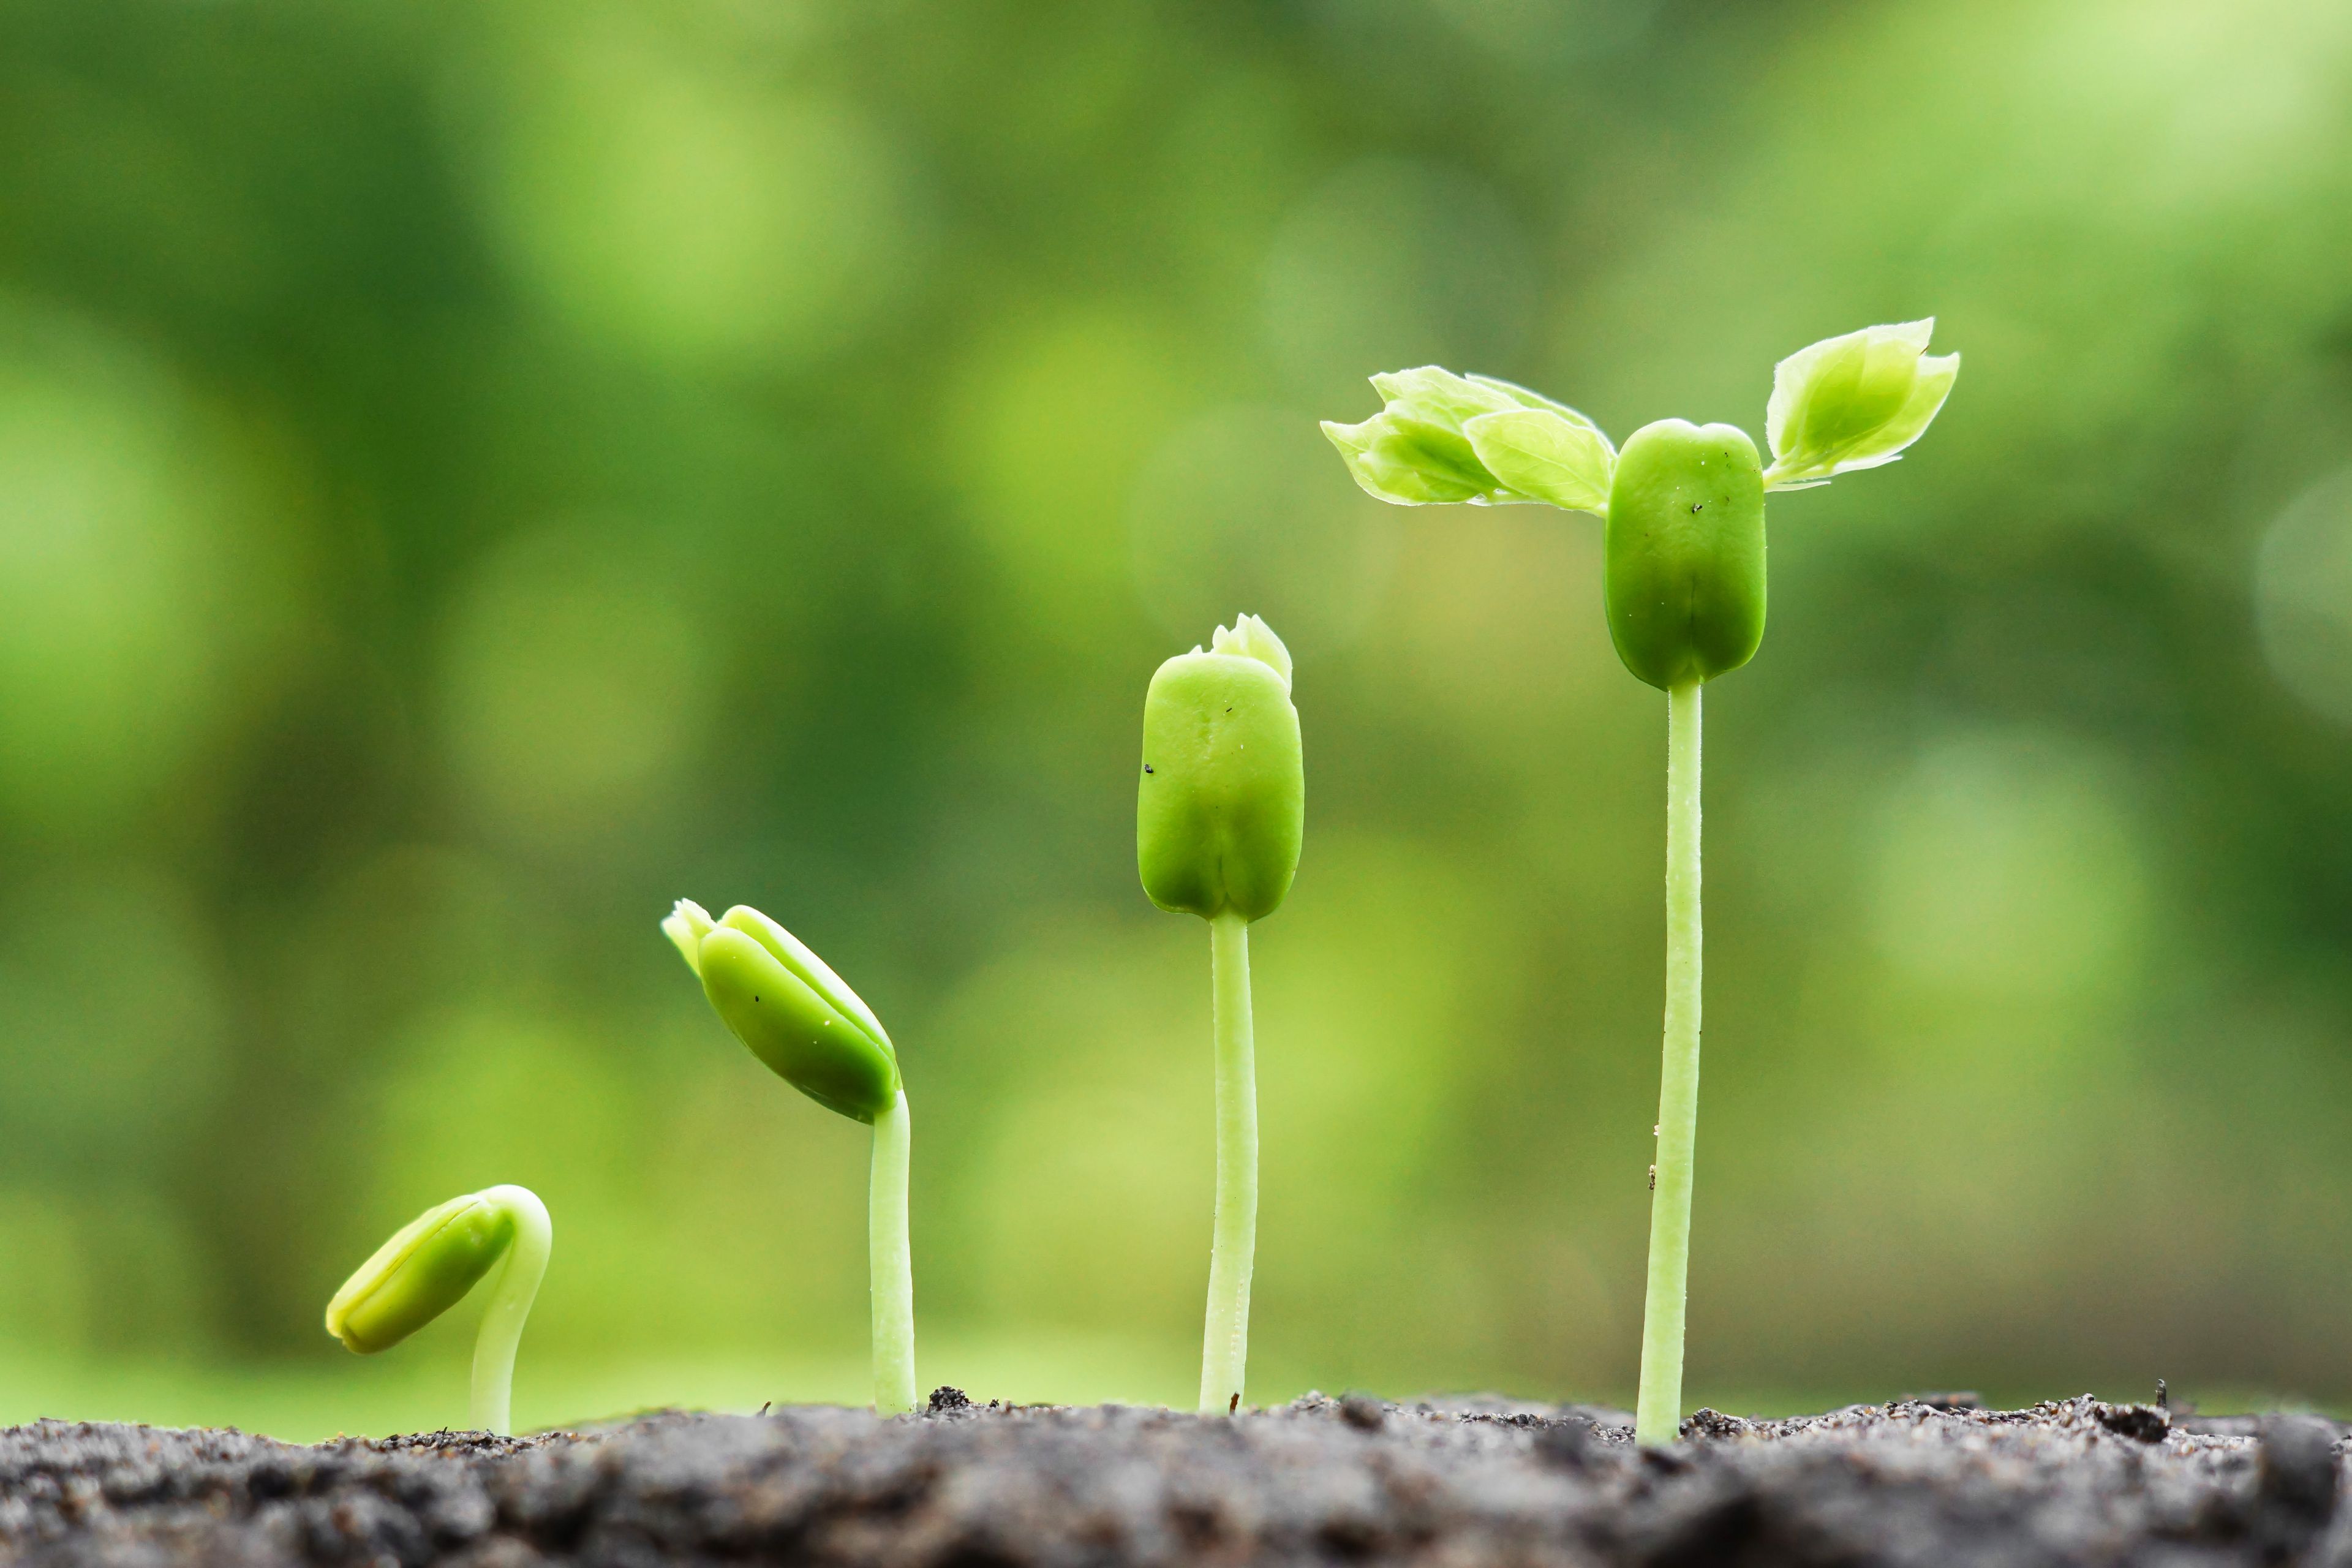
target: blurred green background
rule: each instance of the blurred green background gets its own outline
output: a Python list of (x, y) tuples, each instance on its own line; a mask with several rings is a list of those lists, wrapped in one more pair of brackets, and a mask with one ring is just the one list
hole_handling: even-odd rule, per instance
[(1393, 510), (1358, 494), (1314, 424), (1372, 412), (1367, 373), (1429, 360), (1529, 381), (1625, 434), (1668, 414), (1760, 426), (1774, 359), (1831, 332), (1933, 312), (1967, 368), (1941, 422), (1900, 466), (1772, 502), (1775, 614), (1762, 656), (1708, 699), (1708, 1003), (1687, 1394), (1765, 1409), (1961, 1385), (1999, 1396), (2352, 1397), (2352, 9), (2330, 0), (1704, 5), (1690, 0), (1213, 0), (1139, 5), (753, 0), (0, 0), (0, 1413), (238, 1423), (299, 1436), (460, 1420), (471, 1310), (384, 1359), (350, 1358), (319, 1326), (331, 1289), (395, 1225), (459, 1190), (516, 1180), (551, 1203), (559, 1241), (516, 1384), (526, 1426), (662, 1403), (862, 1398), (864, 1133), (772, 1080), (720, 1028), (655, 924), (675, 897), (761, 904), (820, 950), (890, 1022), (912, 1089), (921, 1374), (986, 1397), (1188, 1399), (1198, 1360), (1212, 1153), (1205, 929), (1148, 906), (1132, 869), (1132, 768), (1148, 675), (1238, 609), (1265, 613), (1295, 650), (1310, 769), (1308, 851), (1290, 902), (1256, 932), (1265, 1173), (1252, 1396), (1345, 1387), (1631, 1397), (1662, 998), (1663, 700), (1617, 666), (1599, 611), (1597, 524), (1540, 509)]

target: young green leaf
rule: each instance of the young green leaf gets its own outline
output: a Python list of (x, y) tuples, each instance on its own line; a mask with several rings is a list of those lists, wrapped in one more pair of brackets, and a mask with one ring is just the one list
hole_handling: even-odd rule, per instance
[(1232, 627), (1217, 626), (1213, 633), (1211, 652), (1255, 658), (1275, 669), (1287, 690), (1293, 680), (1293, 662), (1286, 647), (1262, 618), (1251, 614), (1239, 615)]
[(1460, 432), (1467, 420), (1479, 415), (1526, 405), (1505, 384), (1491, 384), (1458, 375), (1433, 364), (1375, 374), (1369, 381), (1383, 398), (1388, 411), (1402, 413)]
[(1385, 412), (1350, 426), (1324, 420), (1320, 427), (1339, 451), (1351, 475), (1366, 492), (1391, 504), (1415, 505), (1475, 502), (1500, 489), (1499, 481), (1479, 463), (1466, 438), (1454, 430), (1400, 412)]
[(1580, 422), (1546, 408), (1516, 407), (1475, 416), (1465, 423), (1465, 431), (1479, 460), (1507, 488), (1517, 494), (1570, 510), (1606, 512), (1614, 456), (1604, 436), (1589, 422)]
[[(1370, 382), (1386, 401), (1381, 413), (1358, 425), (1321, 424), (1360, 488), (1393, 505), (1551, 503), (1575, 510), (1600, 510), (1591, 498), (1606, 501), (1608, 442), (1592, 421), (1575, 410), (1516, 384), (1482, 375), (1461, 376), (1433, 364), (1373, 375)], [(1495, 457), (1513, 467), (1517, 479), (1495, 467)], [(1477, 428), (1488, 430), (1492, 451), (1476, 438)], [(1597, 449), (1603, 457), (1595, 483), (1592, 453)]]
[(1937, 416), (1957, 378), (1960, 355), (1927, 356), (1934, 320), (1930, 318), (1911, 322), (1874, 326), (1811, 344), (1779, 363), (1768, 407), (1767, 437), (1775, 460), (1765, 474), (1766, 489), (1809, 488), (1841, 473), (1862, 470), (1895, 461)]
[(1547, 410), (1567, 418), (1572, 422), (1598, 430), (1597, 424), (1580, 411), (1533, 390), (1498, 378), (1474, 373), (1464, 378), (1475, 385), (1501, 394), (1520, 407)]
[(705, 909), (694, 900), (681, 899), (676, 902), (672, 913), (661, 921), (661, 930), (677, 948), (688, 964), (698, 975), (700, 972), (698, 952), (700, 942), (713, 928), (715, 923)]

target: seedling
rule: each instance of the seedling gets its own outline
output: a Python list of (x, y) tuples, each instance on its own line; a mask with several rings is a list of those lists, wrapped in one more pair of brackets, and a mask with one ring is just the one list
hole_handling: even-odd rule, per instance
[(1958, 356), (1927, 357), (1933, 320), (1872, 327), (1816, 343), (1779, 363), (1766, 416), (1769, 467), (1738, 427), (1667, 419), (1643, 427), (1618, 452), (1592, 421), (1573, 409), (1509, 383), (1426, 367), (1372, 376), (1386, 407), (1359, 426), (1322, 425), (1360, 487), (1381, 500), (1402, 505), (1545, 503), (1604, 518), (1604, 606), (1613, 645), (1630, 672), (1668, 694), (1667, 948), (1664, 1054), (1636, 1434), (1643, 1444), (1670, 1443), (1678, 1436), (1701, 1019), (1700, 791), (1702, 684), (1748, 661), (1766, 624), (1765, 493), (1823, 485), (1834, 475), (1893, 463), (1937, 414), (1958, 374)]
[(1211, 648), (1171, 658), (1154, 674), (1147, 695), (1138, 810), (1138, 859), (1143, 888), (1160, 909), (1203, 917), (1211, 931), (1217, 1132), (1215, 1207), (1200, 1405), (1202, 1414), (1232, 1414), (1244, 1392), (1257, 1201), (1257, 1131), (1247, 926), (1277, 908), (1292, 884), (1302, 846), (1304, 786), (1299, 722), (1291, 698), (1292, 661), (1283, 643), (1260, 618), (1244, 615), (1214, 633)]
[(724, 1022), (764, 1065), (820, 1105), (873, 1127), (869, 1190), (869, 1256), (875, 1409), (886, 1416), (912, 1411), (916, 1399), (911, 1264), (908, 1223), (910, 1122), (894, 1047), (874, 1012), (825, 963), (788, 931), (756, 910), (738, 905), (715, 922), (698, 904), (681, 899), (661, 926), (699, 976), (707, 996)]
[(471, 1377), (470, 1422), (474, 1428), (505, 1436), (510, 1430), (510, 1391), (519, 1341), (546, 1268), (551, 1246), (551, 1224), (546, 1207), (533, 1193), (519, 1185), (498, 1185), (449, 1200), (425, 1212), (395, 1233), (337, 1291), (325, 1310), (326, 1329), (356, 1353), (376, 1353), (395, 1345), (452, 1307), (504, 1258), (478, 1331)]

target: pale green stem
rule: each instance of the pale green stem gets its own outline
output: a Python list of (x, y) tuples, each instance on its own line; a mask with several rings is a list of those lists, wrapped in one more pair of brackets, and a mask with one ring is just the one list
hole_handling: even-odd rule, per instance
[(1256, 1223), (1258, 1142), (1246, 918), (1230, 910), (1211, 918), (1217, 1144), (1214, 1228), (1208, 1293), (1200, 1412), (1224, 1415), (1236, 1410), (1244, 1387), (1250, 1296)]
[(1635, 1440), (1647, 1446), (1673, 1443), (1679, 1436), (1685, 1347), (1686, 1287), (1701, 1037), (1702, 949), (1701, 893), (1701, 699), (1699, 683), (1686, 680), (1669, 689), (1666, 991), (1661, 1093)]
[(900, 1091), (892, 1106), (875, 1116), (869, 1194), (869, 1254), (875, 1410), (880, 1416), (905, 1414), (915, 1409), (917, 1388), (914, 1352), (913, 1291), (908, 1213), (910, 1121), (906, 1095)]
[(486, 1188), (478, 1196), (510, 1215), (515, 1230), (478, 1330), (471, 1372), (470, 1420), (473, 1428), (504, 1436), (509, 1433), (512, 1373), (520, 1339), (543, 1276), (551, 1248), (551, 1222), (544, 1204), (528, 1189), (511, 1184)]

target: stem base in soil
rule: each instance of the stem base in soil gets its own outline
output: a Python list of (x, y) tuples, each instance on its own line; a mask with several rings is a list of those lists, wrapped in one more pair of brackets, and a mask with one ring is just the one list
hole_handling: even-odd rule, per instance
[(1230, 910), (1211, 918), (1217, 1140), (1215, 1215), (1207, 1307), (1200, 1409), (1202, 1415), (1228, 1415), (1238, 1409), (1244, 1385), (1250, 1294), (1256, 1217), (1258, 1142), (1246, 918)]
[(1685, 1303), (1701, 1037), (1702, 949), (1701, 889), (1701, 687), (1696, 680), (1676, 683), (1668, 691), (1667, 956), (1662, 1080), (1635, 1436), (1643, 1445), (1672, 1444), (1679, 1435), (1685, 1346)]
[(902, 1089), (892, 1105), (874, 1118), (869, 1196), (869, 1250), (875, 1406), (877, 1415), (906, 1414), (915, 1409), (917, 1397), (914, 1351), (913, 1293), (908, 1213), (910, 1121), (907, 1100)]

